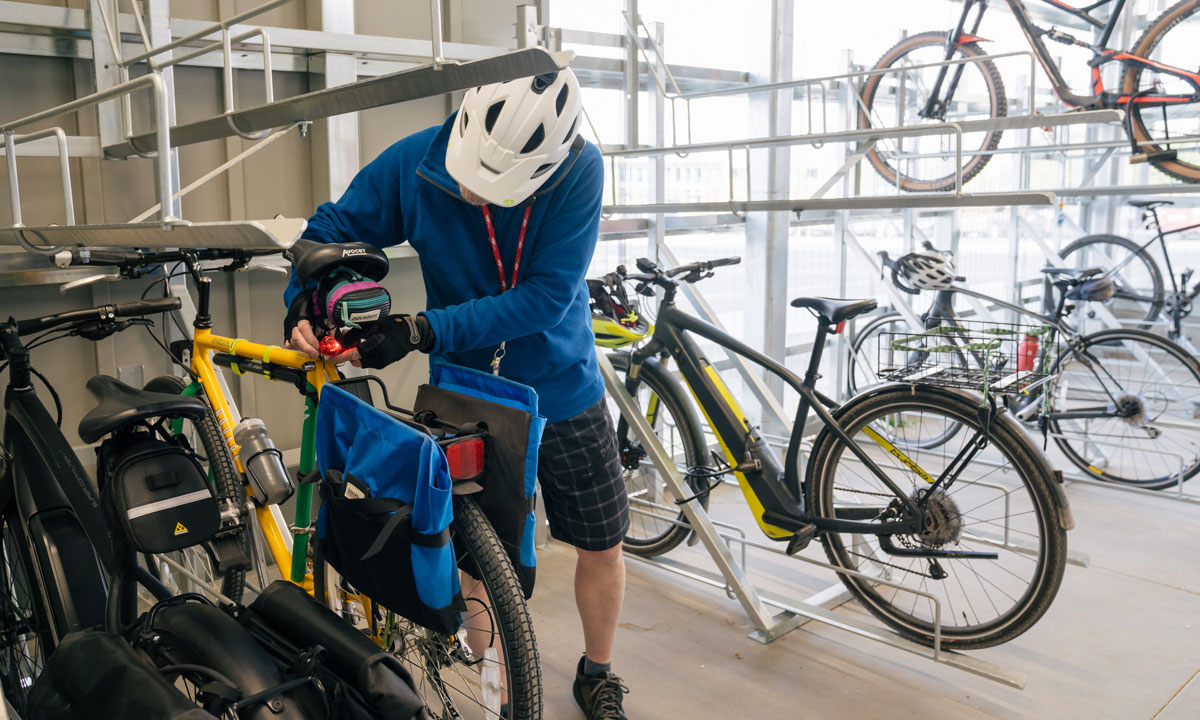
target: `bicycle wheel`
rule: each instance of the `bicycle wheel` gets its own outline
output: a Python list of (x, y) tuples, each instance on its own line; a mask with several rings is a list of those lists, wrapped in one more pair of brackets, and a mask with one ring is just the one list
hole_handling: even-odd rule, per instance
[[(430, 718), (459, 718), (470, 720), (501, 717), (510, 720), (539, 720), (543, 717), (540, 663), (531, 619), (515, 570), (494, 529), (474, 500), (468, 496), (454, 496), (454, 519), (450, 528), (463, 579), (462, 593), (468, 605), (459, 634), (453, 636), (437, 633), (395, 615), (356, 594), (321, 557), (319, 542), (314, 559), (314, 578), (318, 599), (358, 626), (365, 628), (385, 649), (397, 656), (411, 673), (418, 693), (427, 704)], [(489, 710), (483, 687), (483, 674), (491, 662), (485, 657), (488, 646), (497, 650), (503, 687), (507, 690), (507, 713)], [(485, 647), (471, 647), (466, 640), (468, 635), (487, 638)], [(477, 598), (485, 596), (486, 606)]]
[(49, 615), (36, 588), (34, 572), (27, 542), (14, 508), (3, 514), (0, 541), (0, 593), (0, 615), (3, 631), (0, 635), (0, 676), (4, 697), (22, 717), (27, 712), (27, 696), (34, 682), (41, 673), (47, 657), (55, 645), (48, 619)]
[[(1174, 486), (1181, 475), (1185, 480), (1200, 471), (1200, 364), (1174, 342), (1142, 330), (1111, 330), (1085, 336), (1076, 350), (1064, 353), (1050, 373), (1057, 376), (1051, 391), (1050, 429), (1055, 435), (1055, 442), (1071, 462), (1090, 477), (1154, 489)], [(1096, 408), (1106, 413), (1100, 418), (1060, 418), (1055, 415)]]
[[(1101, 267), (1114, 283), (1114, 296), (1104, 304), (1118, 320), (1141, 320), (1152, 321), (1157, 319), (1164, 305), (1164, 285), (1161, 270), (1148, 252), (1131, 240), (1117, 235), (1101, 234), (1086, 236), (1073, 241), (1060, 252), (1060, 256), (1070, 268)], [(1149, 324), (1142, 324), (1139, 329), (1149, 329)]]
[[(992, 417), (987, 446), (965, 465), (953, 483), (927, 495), (928, 482), (864, 432), (870, 427), (931, 477), (938, 478), (961, 452), (983, 437), (978, 398), (954, 391), (903, 386), (851, 401), (839, 412), (838, 423), (863, 450), (887, 472), (890, 479), (925, 509), (925, 531), (909, 536), (888, 536), (890, 543), (875, 536), (834, 533), (821, 535), (828, 559), (835, 566), (868, 574), (870, 579), (839, 573), (839, 578), (869, 612), (900, 633), (920, 643), (932, 645), (938, 626), (944, 648), (982, 648), (1006, 642), (1026, 631), (1045, 613), (1061, 584), (1066, 554), (1066, 532), (1060, 520), (1050, 465), (1007, 412)], [(877, 506), (882, 517), (899, 503), (894, 494), (851, 453), (845, 443), (825, 429), (815, 445), (813, 472), (805, 486), (808, 509), (815, 517), (835, 518), (840, 511), (853, 509), (860, 518), (864, 506)], [(965, 430), (936, 450), (925, 450), (899, 432), (884, 432), (893, 417), (905, 417), (902, 427), (959, 425)], [(893, 554), (885, 544), (906, 551), (937, 550), (997, 553), (997, 559), (934, 559)]]
[[(245, 569), (230, 569), (223, 573), (218, 573), (210, 550), (204, 544), (154, 557), (154, 562), (147, 561), (148, 570), (176, 594), (187, 592), (203, 592), (216, 589), (233, 603), (241, 602), (245, 587)], [(233, 507), (242, 508), (246, 503), (245, 490), (222, 432), (210, 411), (203, 419), (191, 423), (202, 447), (202, 452), (206, 459), (211, 481), (218, 496), (226, 498)], [(184, 379), (173, 376), (161, 376), (148, 381), (144, 387), (145, 391), (179, 395), (189, 384)], [(238, 531), (239, 542), (247, 557), (251, 556), (247, 548), (247, 538), (244, 528)]]
[[(957, 66), (949, 66), (939, 95), (943, 96), (961, 66), (962, 70), (950, 103), (929, 119), (920, 115), (929, 99), (940, 68), (919, 66), (944, 61), (946, 32), (934, 31), (911, 36), (901, 41), (882, 55), (873, 70), (905, 68), (913, 69), (868, 76), (860, 94), (859, 128), (883, 128), (1004, 117), (1007, 111), (1005, 90), (997, 68), (990, 60), (967, 62)], [(920, 137), (881, 139), (867, 154), (867, 159), (888, 184), (912, 192), (929, 192), (953, 190), (956, 183), (956, 136), (952, 133), (939, 133)], [(1001, 139), (1001, 130), (964, 133), (962, 139), (962, 183), (968, 182), (986, 166)], [(974, 58), (987, 54), (975, 42), (960, 44), (952, 59)]]
[(22, 717), (27, 711), (27, 695), (33, 683), (41, 673), (47, 656), (54, 646), (46, 609), (36, 588), (32, 563), (27, 542), (15, 509), (11, 509), (3, 514), (0, 541), (0, 615), (3, 631), (0, 635), (0, 681), (3, 687), (4, 697)]
[[(630, 524), (624, 538), (624, 548), (632, 553), (646, 557), (658, 556), (674, 548), (691, 533), (685, 513), (673, 503), (674, 497), (613, 400), (608, 396), (609, 409), (616, 421), (616, 429), (630, 505)], [(702, 426), (682, 387), (658, 361), (654, 360), (643, 364), (635, 399), (664, 448), (682, 469), (709, 466)], [(609, 359), (621, 377), (628, 373), (630, 358), (629, 353), (609, 353)], [(686, 475), (686, 481), (693, 494), (702, 492), (709, 485), (706, 479)], [(698, 500), (707, 509), (709, 500), (706, 494)]]
[[(1127, 116), (1127, 132), (1142, 152), (1151, 153), (1150, 163), (1167, 175), (1191, 183), (1200, 182), (1200, 146), (1195, 142), (1200, 136), (1200, 104), (1189, 102), (1166, 103), (1138, 102), (1136, 95), (1144, 93), (1190, 96), (1195, 92), (1192, 86), (1181, 78), (1153, 67), (1141, 67), (1130, 64), (1126, 66), (1122, 79), (1121, 92), (1134, 100)], [(1200, 0), (1183, 0), (1167, 10), (1152, 22), (1132, 50), (1132, 54), (1195, 74), (1200, 65), (1200, 24), (1193, 19), (1200, 10)], [(1166, 153), (1174, 150), (1175, 156), (1152, 157), (1154, 153)]]

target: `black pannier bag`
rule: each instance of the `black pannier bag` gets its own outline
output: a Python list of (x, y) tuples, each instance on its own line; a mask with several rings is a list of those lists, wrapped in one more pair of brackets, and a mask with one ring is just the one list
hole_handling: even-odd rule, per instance
[(103, 719), (172, 720), (216, 720), (213, 715), (199, 708), (184, 694), (161, 676), (145, 656), (135, 650), (119, 635), (98, 631), (82, 631), (68, 635), (46, 662), (43, 672), (34, 683), (29, 696), (29, 709), (26, 720), (99, 720)]
[[(428, 720), (425, 703), (414, 689), (414, 679), (397, 657), (385, 651), (359, 630), (290, 582), (277, 580), (262, 592), (243, 614), (241, 620), (263, 643), (262, 630), (263, 626), (298, 647), (321, 647), (323, 651), (322, 665), (349, 687), (341, 693), (340, 712), (336, 717), (356, 720), (360, 717), (383, 718), (390, 720)], [(275, 645), (268, 640), (264, 644)]]
[(130, 543), (139, 552), (164, 553), (178, 550), (212, 540), (220, 528), (220, 510), (207, 476), (189, 450), (171, 443), (143, 436), (131, 442), (123, 442), (116, 438), (105, 441), (99, 452), (102, 463), (111, 463), (103, 493), (110, 512)]

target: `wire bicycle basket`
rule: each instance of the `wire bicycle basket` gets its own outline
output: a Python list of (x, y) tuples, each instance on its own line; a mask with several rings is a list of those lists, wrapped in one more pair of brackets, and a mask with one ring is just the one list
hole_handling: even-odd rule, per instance
[(968, 321), (961, 321), (918, 332), (881, 332), (878, 342), (877, 374), (881, 380), (966, 389), (985, 394), (1025, 394), (1047, 380), (1058, 351), (1055, 329), (1049, 325)]

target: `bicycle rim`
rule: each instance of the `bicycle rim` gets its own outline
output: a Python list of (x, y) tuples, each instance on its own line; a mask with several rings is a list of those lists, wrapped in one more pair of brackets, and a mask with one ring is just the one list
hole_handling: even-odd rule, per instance
[[(1200, 182), (1200, 104), (1187, 102), (1169, 103), (1135, 103), (1131, 106), (1127, 129), (1141, 152), (1152, 153), (1174, 150), (1176, 157), (1150, 158), (1150, 163), (1169, 176), (1191, 183)], [(1192, 18), (1200, 11), (1200, 0), (1184, 0), (1170, 8), (1152, 22), (1132, 53), (1155, 62), (1195, 73), (1200, 66), (1200, 29)], [(1122, 94), (1131, 96), (1148, 91), (1157, 94), (1189, 96), (1194, 92), (1192, 86), (1177, 76), (1156, 69), (1128, 66), (1122, 79)]]
[(1081, 351), (1064, 356), (1056, 370), (1057, 378), (1052, 389), (1052, 413), (1063, 413), (1088, 408), (1104, 408), (1104, 417), (1061, 419), (1051, 416), (1051, 430), (1056, 434), (1055, 441), (1070, 461), (1086, 474), (1099, 479), (1158, 489), (1175, 485), (1180, 477), (1187, 479), (1200, 470), (1200, 366), (1182, 348), (1168, 340), (1142, 331), (1104, 331), (1083, 338)]
[[(927, 509), (925, 531), (909, 536), (890, 536), (893, 546), (911, 550), (939, 550), (996, 553), (996, 559), (931, 559), (896, 555), (884, 548), (878, 537), (835, 533), (822, 536), (828, 556), (833, 565), (866, 573), (872, 580), (841, 574), (842, 582), (874, 616), (903, 634), (923, 644), (933, 644), (936, 626), (940, 626), (943, 647), (976, 648), (1007, 642), (1032, 626), (1048, 607), (1061, 582), (1067, 538), (1056, 517), (1047, 464), (1007, 415), (997, 415), (992, 421), (988, 445), (966, 467), (955, 482), (922, 501)], [(909, 467), (893, 460), (893, 453), (869, 438), (863, 428), (871, 427), (934, 479), (980, 434), (979, 400), (959, 393), (930, 392), (904, 387), (858, 402), (843, 412), (839, 423), (909, 497), (920, 498), (931, 486)], [(827, 432), (820, 444), (808, 501), (816, 514), (832, 518), (840, 508), (878, 507), (881, 514), (897, 502), (894, 494), (859, 462), (842, 442)], [(884, 430), (897, 415), (906, 418), (905, 426), (958, 424), (964, 429), (954, 439), (930, 451), (908, 441), (903, 434)]]

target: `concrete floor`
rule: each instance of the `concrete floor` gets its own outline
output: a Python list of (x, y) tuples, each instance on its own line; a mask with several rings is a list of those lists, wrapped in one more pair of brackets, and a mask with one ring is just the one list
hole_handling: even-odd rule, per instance
[[(1090, 555), (1091, 567), (1069, 566), (1054, 605), (1034, 628), (1007, 645), (974, 652), (980, 657), (1026, 674), (1028, 686), (1022, 691), (814, 622), (766, 646), (747, 638), (752, 628), (738, 603), (720, 591), (635, 560), (628, 561), (628, 584), (614, 667), (632, 689), (624, 704), (631, 718), (795, 718), (872, 720), (1010, 718), (1194, 720), (1200, 710), (1200, 505), (1075, 483), (1067, 488), (1078, 525), (1069, 535), (1069, 548)], [(571, 686), (582, 643), (572, 592), (573, 549), (554, 541), (540, 552), (538, 586), (531, 603), (542, 660), (546, 718), (556, 720), (582, 718), (571, 697)], [(753, 579), (800, 600), (835, 580), (821, 569), (752, 551), (748, 565)], [(713, 495), (713, 516), (753, 529), (739, 492), (726, 486)], [(668, 556), (714, 569), (703, 549), (680, 546)], [(849, 603), (838, 610), (873, 622), (867, 614)], [(815, 545), (805, 553), (823, 559)]]

